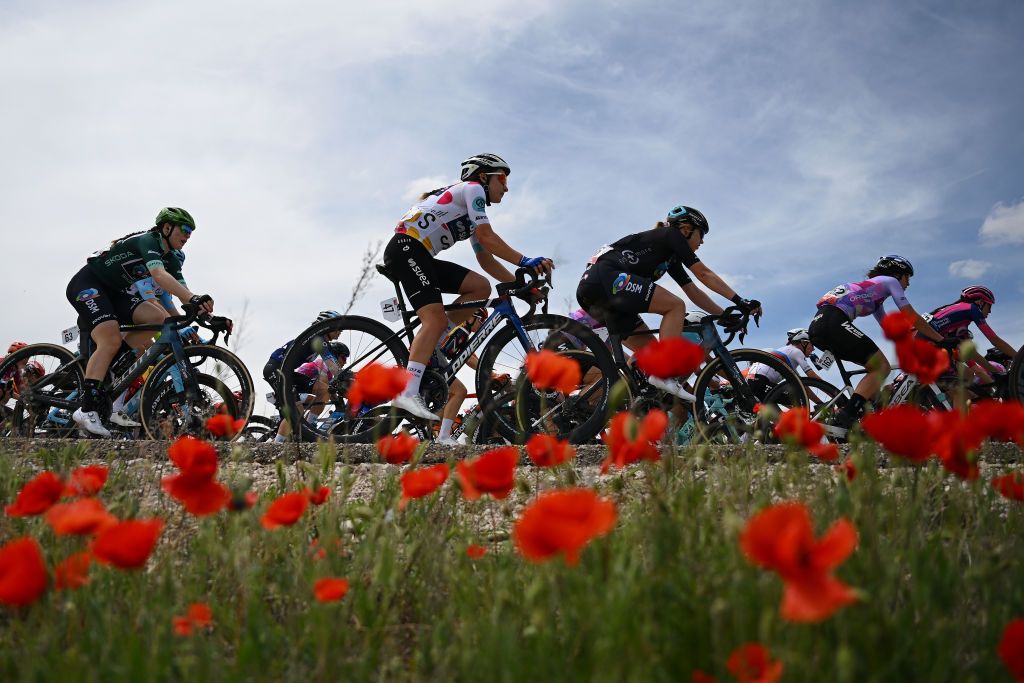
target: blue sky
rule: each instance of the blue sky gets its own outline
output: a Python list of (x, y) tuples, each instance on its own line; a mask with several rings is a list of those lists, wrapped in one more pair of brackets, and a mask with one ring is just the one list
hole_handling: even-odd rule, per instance
[[(494, 151), (511, 162), (510, 194), (490, 212), (497, 232), (519, 250), (557, 259), (555, 309), (566, 311), (586, 259), (602, 244), (650, 226), (676, 202), (698, 207), (713, 227), (700, 256), (744, 295), (764, 301), (767, 315), (748, 343), (771, 347), (788, 328), (807, 324), (822, 291), (861, 276), (881, 253), (902, 253), (919, 272), (907, 294), (920, 311), (951, 301), (965, 284), (984, 282), (998, 294), (991, 324), (1015, 347), (1024, 342), (1024, 133), (1024, 41), (1024, 4), (1013, 2), (559, 2), (497, 0), (485, 4), (388, 2), (356, 7), (326, 2), (184, 2), (8, 2), (0, 10), (0, 134), (6, 159), (0, 170), (5, 255), (0, 282), (7, 294), (0, 340), (51, 341), (75, 320), (63, 288), (88, 254), (114, 238), (148, 225), (161, 205), (184, 205), (198, 220), (185, 271), (191, 287), (216, 296), (218, 312), (246, 318), (240, 354), (257, 376), (269, 352), (307, 324), (319, 309), (344, 307), (366, 245), (385, 239), (416, 193), (456, 179), (459, 160), (475, 152)], [(355, 310), (373, 316), (391, 287), (379, 277)], [(461, 243), (444, 255), (473, 268), (471, 250)], [(868, 319), (862, 327), (877, 338), (878, 328)]]

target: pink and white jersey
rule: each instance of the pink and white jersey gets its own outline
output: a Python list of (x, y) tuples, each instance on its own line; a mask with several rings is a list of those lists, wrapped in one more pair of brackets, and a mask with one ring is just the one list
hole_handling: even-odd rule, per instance
[(322, 358), (318, 357), (314, 360), (303, 364), (294, 369), (296, 373), (309, 378), (314, 378), (318, 377), (320, 373), (326, 373), (329, 382), (334, 377), (326, 363)]
[(477, 182), (462, 182), (436, 191), (409, 210), (396, 225), (395, 233), (405, 234), (419, 241), (434, 255), (452, 246), (458, 241), (469, 239), (476, 252), (481, 248), (474, 234), (477, 225), (490, 223), (486, 213), (485, 189)]
[(885, 316), (884, 301), (891, 296), (895, 305), (901, 309), (910, 305), (898, 280), (890, 276), (881, 275), (862, 281), (841, 285), (829, 291), (818, 300), (817, 307), (832, 305), (842, 310), (851, 320), (871, 314), (879, 321)]
[(996, 337), (994, 330), (988, 325), (986, 317), (978, 306), (970, 302), (957, 302), (941, 308), (930, 314), (924, 316), (925, 320), (937, 331), (945, 336), (960, 336), (961, 331), (968, 331), (969, 325), (973, 322), (984, 335), (991, 341)]
[[(798, 368), (802, 369), (806, 373), (814, 369), (812, 364), (800, 349), (793, 345), (788, 345), (768, 352), (786, 362), (794, 371)], [(781, 374), (769, 366), (761, 363), (755, 363), (750, 366), (748, 377), (758, 375), (765, 378), (772, 386), (783, 380)]]

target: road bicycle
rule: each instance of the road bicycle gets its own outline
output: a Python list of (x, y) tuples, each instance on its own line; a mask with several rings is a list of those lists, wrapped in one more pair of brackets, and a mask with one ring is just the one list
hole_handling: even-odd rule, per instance
[[(694, 403), (679, 403), (674, 397), (651, 385), (645, 374), (626, 358), (622, 342), (627, 335), (609, 334), (607, 341), (613, 360), (613, 377), (608, 380), (622, 388), (625, 405), (635, 412), (644, 413), (654, 408), (672, 411), (679, 426), (691, 430), (691, 417), (701, 440), (718, 443), (739, 442), (753, 435), (762, 440), (770, 437), (770, 427), (782, 411), (808, 404), (807, 395), (799, 378), (785, 362), (768, 352), (755, 349), (728, 350), (728, 344), (739, 335), (741, 342), (751, 317), (736, 307), (730, 307), (717, 316), (697, 312), (688, 314), (683, 335), (700, 341), (707, 359), (693, 382)], [(570, 339), (563, 344), (562, 352), (580, 363), (586, 385), (577, 392), (561, 398), (554, 392), (543, 392), (529, 386), (522, 386), (517, 404), (525, 436), (537, 432), (552, 433), (563, 438), (567, 428), (579, 429), (576, 425), (587, 415), (598, 413), (610, 419), (608, 403), (591, 390), (587, 380), (604, 371), (600, 362), (588, 352), (574, 347)], [(761, 363), (781, 374), (781, 381), (773, 386), (771, 400), (761, 396), (746, 383), (746, 371), (755, 363)], [(715, 324), (727, 326), (728, 336), (723, 341)], [(773, 410), (760, 411), (766, 403), (771, 403)], [(601, 428), (594, 432), (586, 432), (587, 438), (595, 437)]]
[[(231, 321), (224, 317), (200, 316), (198, 307), (185, 303), (185, 316), (168, 316), (162, 324), (120, 326), (122, 332), (160, 332), (159, 336), (140, 357), (125, 347), (114, 360), (104, 386), (110, 396), (117, 396), (141, 377), (145, 379), (139, 392), (139, 416), (144, 433), (150, 438), (174, 438), (182, 434), (205, 435), (205, 419), (224, 411), (235, 419), (248, 419), (253, 408), (254, 388), (248, 371), (237, 355), (216, 344), (221, 332), (230, 337)], [(52, 344), (32, 344), (6, 357), (0, 365), (0, 376), (7, 383), (3, 393), (7, 433), (15, 436), (32, 437), (48, 436), (69, 437), (78, 434), (71, 415), (79, 406), (91, 342), (87, 337), (82, 340), (80, 353), (76, 355), (63, 346)], [(215, 333), (210, 343), (186, 345), (177, 331), (196, 322)], [(65, 330), (65, 342), (73, 341), (76, 328)]]
[[(384, 264), (377, 264), (377, 270), (395, 285), (395, 296), (380, 303), (387, 322), (401, 322), (398, 331), (366, 316), (340, 316), (314, 324), (297, 336), (282, 362), (280, 377), (285, 417), (291, 421), (293, 433), (304, 440), (331, 439), (342, 442), (367, 442), (407, 426), (428, 439), (430, 432), (419, 420), (386, 404), (362, 406), (356, 413), (350, 412), (346, 396), (357, 372), (371, 363), (404, 367), (408, 361), (408, 345), (421, 321), (407, 306), (397, 279)], [(550, 275), (538, 276), (530, 269), (518, 269), (513, 282), (497, 284), (495, 299), (445, 305), (445, 311), (472, 310), (484, 307), (492, 310), (476, 332), (470, 334), (450, 360), (436, 351), (421, 383), (421, 394), (427, 407), (437, 414), (448, 400), (448, 387), (471, 356), (480, 350), (474, 387), (483, 412), (501, 437), (516, 444), (522, 440), (514, 406), (516, 389), (526, 381), (525, 362), (528, 353), (552, 347), (561, 332), (569, 333), (580, 339), (584, 348), (594, 353), (605, 372), (596, 380), (595, 393), (604, 400), (610, 388), (611, 357), (601, 340), (589, 328), (566, 317), (547, 313), (547, 296), (551, 286)], [(316, 397), (316, 405), (311, 411), (302, 403), (295, 369), (319, 354), (331, 372), (327, 396)], [(327, 341), (342, 341), (351, 354), (342, 367), (326, 345)], [(595, 414), (578, 426), (579, 435), (596, 433), (603, 422), (603, 414)], [(530, 311), (520, 317), (512, 299), (528, 302)], [(494, 378), (508, 374), (511, 381), (501, 382)]]

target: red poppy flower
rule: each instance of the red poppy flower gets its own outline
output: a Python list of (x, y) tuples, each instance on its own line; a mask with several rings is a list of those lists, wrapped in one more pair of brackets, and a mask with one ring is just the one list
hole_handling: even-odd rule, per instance
[(901, 310), (897, 310), (886, 315), (882, 320), (880, 325), (886, 338), (894, 342), (899, 343), (910, 338), (914, 330), (914, 324), (912, 315)]
[(978, 479), (979, 469), (976, 452), (983, 442), (985, 434), (979, 429), (979, 425), (966, 418), (958, 411), (932, 410), (928, 415), (932, 444), (932, 451), (940, 460), (944, 468), (965, 480)]
[(317, 601), (325, 603), (338, 601), (345, 597), (349, 589), (349, 583), (347, 579), (341, 578), (325, 577), (316, 581), (314, 585), (314, 595)]
[(824, 436), (824, 428), (818, 423), (810, 420), (808, 408), (795, 408), (783, 412), (774, 429), (775, 435), (806, 449), (810, 453), (824, 461), (834, 461), (838, 456), (838, 447), (834, 444), (820, 442)]
[(488, 550), (483, 546), (476, 544), (469, 544), (466, 549), (466, 555), (470, 558), (475, 560), (484, 557)]
[(245, 426), (246, 420), (236, 420), (227, 414), (217, 414), (207, 419), (205, 425), (207, 430), (214, 436), (224, 438), (230, 438), (235, 436)]
[(568, 441), (546, 434), (535, 434), (527, 441), (526, 448), (527, 455), (534, 464), (541, 467), (550, 467), (559, 465), (574, 457), (576, 453), (575, 448), (570, 445)]
[(44, 471), (26, 483), (19, 492), (14, 503), (5, 507), (6, 514), (10, 516), (22, 516), (39, 515), (43, 513), (58, 501), (64, 490), (64, 483), (52, 472)]
[(784, 663), (771, 660), (767, 649), (759, 643), (747, 643), (734, 650), (730, 655), (726, 663), (727, 670), (734, 675), (739, 683), (776, 683), (781, 677)]
[(403, 429), (399, 434), (385, 436), (378, 440), (377, 445), (378, 452), (387, 463), (398, 465), (409, 462), (421, 442)]
[(1024, 501), (1024, 476), (1019, 471), (995, 478), (991, 482), (993, 487), (1003, 496), (1011, 500)]
[(640, 421), (627, 411), (620, 412), (613, 417), (609, 429), (601, 437), (608, 448), (608, 455), (601, 465), (601, 472), (605, 474), (612, 465), (621, 468), (641, 460), (659, 461), (660, 457), (657, 444), (663, 437), (668, 425), (667, 413), (658, 409), (652, 410)]
[(95, 498), (82, 498), (69, 503), (56, 504), (45, 513), (45, 519), (57, 535), (93, 535), (118, 522), (117, 517), (108, 512), (102, 502)]
[(180, 636), (187, 636), (191, 634), (195, 628), (205, 628), (212, 625), (212, 611), (206, 603), (192, 603), (184, 617), (176, 616), (171, 620), (176, 634)]
[(1000, 441), (1015, 441), (1024, 447), (1024, 404), (1016, 401), (1004, 401), (985, 400), (972, 405), (969, 418), (975, 429), (984, 434), (989, 438)]
[(0, 547), (0, 604), (18, 607), (28, 605), (36, 601), (45, 592), (48, 581), (47, 572), (39, 545), (32, 537), (22, 537)]
[(231, 501), (231, 492), (222, 484), (211, 479), (200, 479), (187, 474), (180, 474), (166, 477), (162, 479), (162, 487), (167, 494), (181, 503), (189, 513), (199, 517), (214, 514), (225, 508)]
[(108, 478), (109, 471), (108, 467), (99, 465), (89, 465), (74, 469), (71, 473), (63, 493), (64, 496), (81, 496), (85, 497), (94, 496), (102, 489)]
[(576, 360), (569, 358), (547, 349), (535, 352), (531, 352), (527, 355), (526, 364), (527, 375), (534, 387), (541, 390), (553, 390), (564, 394), (568, 394), (577, 389), (581, 380), (581, 372), (579, 364)]
[(999, 656), (1013, 676), (1018, 681), (1024, 681), (1024, 619), (1017, 618), (1009, 622), (1004, 630), (1003, 636), (998, 647)]
[(515, 469), (519, 459), (519, 453), (516, 447), (508, 446), (491, 450), (472, 460), (458, 462), (456, 466), (456, 476), (461, 486), (464, 497), (468, 500), (478, 499), (482, 493), (488, 493), (497, 499), (505, 499), (515, 485)]
[(447, 479), (449, 475), (449, 467), (445, 464), (439, 464), (433, 466), (410, 470), (404, 473), (400, 479), (402, 491), (402, 497), (399, 504), (400, 509), (404, 508), (409, 500), (421, 498), (431, 494), (439, 488)]
[(390, 401), (400, 394), (405, 388), (410, 376), (407, 370), (401, 367), (388, 367), (375, 363), (370, 363), (357, 372), (348, 394), (349, 410), (353, 415), (363, 403), (374, 405)]
[(852, 460), (849, 458), (842, 463), (835, 465), (835, 470), (840, 473), (844, 474), (848, 482), (852, 482), (857, 476), (857, 470)]
[(832, 576), (831, 571), (844, 561), (853, 551), (857, 543), (857, 533), (854, 525), (845, 518), (839, 519), (819, 540), (814, 538), (809, 509), (801, 503), (784, 503), (766, 508), (750, 519), (740, 537), (740, 545), (748, 559), (754, 564), (777, 572), (785, 583), (781, 613), (784, 619), (797, 622), (815, 622), (828, 618), (838, 609), (857, 600), (855, 593), (846, 585)]
[(915, 375), (921, 384), (926, 385), (934, 383), (949, 367), (949, 357), (946, 351), (923, 339), (914, 337), (896, 344), (897, 357), (902, 370)]
[(296, 523), (305, 511), (309, 504), (310, 498), (307, 491), (282, 494), (272, 502), (261, 519), (261, 523), (265, 529), (273, 529), (283, 526), (290, 526)]
[(75, 590), (87, 584), (89, 579), (88, 573), (92, 558), (91, 554), (87, 552), (79, 552), (66, 558), (55, 567), (55, 590)]
[(98, 561), (123, 569), (138, 569), (144, 565), (153, 551), (164, 527), (164, 521), (158, 518), (144, 520), (139, 519), (124, 521), (108, 527), (99, 533), (92, 544), (92, 554)]
[(665, 339), (651, 342), (639, 349), (635, 355), (637, 367), (645, 373), (651, 376), (664, 379), (689, 376), (703, 363), (705, 355), (702, 347), (681, 337), (670, 337)]
[(694, 670), (691, 675), (691, 679), (692, 683), (719, 683), (717, 679), (702, 671), (698, 670)]
[(580, 551), (593, 539), (607, 534), (614, 528), (617, 518), (617, 508), (613, 501), (599, 497), (592, 489), (573, 488), (543, 492), (527, 506), (513, 526), (512, 536), (518, 551), (529, 561), (542, 562), (563, 552), (566, 565), (574, 566), (578, 563)]
[(208, 442), (189, 436), (184, 436), (177, 439), (168, 450), (169, 458), (178, 468), (182, 475), (190, 478), (210, 480), (216, 475), (219, 462), (216, 448)]
[(902, 404), (883, 409), (869, 414), (862, 418), (861, 423), (863, 430), (888, 451), (916, 463), (927, 461), (931, 453), (931, 425), (926, 414), (917, 407), (909, 404)]
[(326, 486), (321, 486), (317, 491), (309, 493), (309, 499), (312, 504), (319, 506), (326, 502), (332, 490)]

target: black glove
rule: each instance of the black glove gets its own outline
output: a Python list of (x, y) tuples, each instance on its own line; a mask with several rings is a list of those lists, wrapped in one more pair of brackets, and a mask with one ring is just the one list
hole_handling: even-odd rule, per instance
[(727, 333), (733, 333), (742, 331), (745, 326), (745, 321), (743, 316), (737, 313), (730, 313), (720, 318), (719, 323)]
[(732, 302), (745, 314), (748, 314), (761, 307), (761, 303), (759, 301), (746, 299), (737, 294), (732, 298)]
[(957, 337), (948, 336), (944, 338), (940, 342), (936, 343), (942, 348), (950, 350), (959, 348), (959, 347), (963, 340)]
[(197, 307), (198, 307), (208, 302), (212, 301), (212, 297), (207, 294), (202, 295), (194, 295), (190, 298), (189, 303)]

